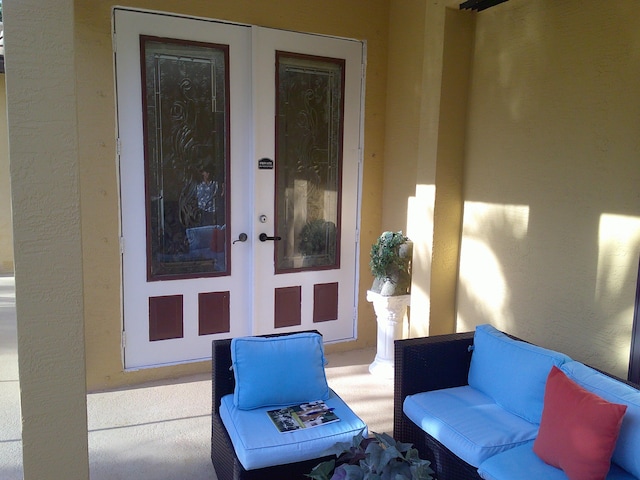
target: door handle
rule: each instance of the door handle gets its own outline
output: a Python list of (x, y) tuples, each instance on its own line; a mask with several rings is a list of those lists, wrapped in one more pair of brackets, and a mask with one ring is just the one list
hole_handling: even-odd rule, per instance
[(267, 236), (267, 234), (263, 233), (262, 232), (259, 236), (259, 240), (262, 242), (264, 242), (268, 240), (275, 241), (281, 240), (281, 237), (277, 236)]
[(231, 243), (235, 244), (237, 242), (245, 242), (248, 238), (248, 237), (246, 233), (240, 233), (238, 239), (235, 240)]

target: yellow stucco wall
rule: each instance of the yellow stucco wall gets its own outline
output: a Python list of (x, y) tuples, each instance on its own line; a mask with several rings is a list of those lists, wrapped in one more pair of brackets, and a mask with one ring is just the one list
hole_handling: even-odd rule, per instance
[[(577, 0), (511, 0), (479, 14), (457, 11), (453, 2), (321, 0), (271, 2), (244, 0), (169, 2), (168, 0), (125, 2), (131, 6), (367, 40), (368, 55), (361, 248), (359, 342), (331, 348), (372, 345), (376, 338), (373, 314), (363, 295), (369, 286), (368, 247), (382, 229), (404, 227), (415, 238), (412, 319), (412, 335), (468, 329), (485, 322), (623, 376), (627, 365), (636, 271), (640, 246), (639, 157), (640, 93), (636, 85), (640, 72), (640, 25), (636, 0), (585, 3)], [(110, 30), (110, 2), (77, 0), (75, 6), (76, 98), (63, 65), (51, 65), (57, 82), (25, 74), (32, 83), (14, 86), (28, 101), (44, 84), (64, 90), (67, 109), (56, 111), (56, 103), (37, 106), (62, 115), (74, 133), (76, 121), (68, 116), (77, 103), (77, 146), (65, 143), (68, 131), (48, 142), (46, 138), (29, 139), (29, 118), (20, 97), (10, 99), (21, 121), (15, 125), (17, 159), (30, 157), (32, 147), (46, 152), (36, 162), (56, 161), (59, 183), (53, 185), (51, 204), (63, 212), (43, 223), (29, 195), (34, 185), (28, 164), (16, 166), (18, 208), (16, 238), (22, 246), (15, 256), (27, 266), (16, 274), (24, 428), (40, 442), (25, 441), (29, 468), (48, 464), (50, 434), (72, 428), (76, 443), (62, 446), (63, 454), (86, 456), (86, 419), (81, 418), (83, 395), (80, 309), (84, 308), (87, 384), (93, 390), (209, 369), (206, 363), (128, 373), (122, 373), (117, 171), (115, 157), (115, 102)], [(29, 53), (37, 57), (29, 27), (47, 24), (47, 39), (60, 31), (67, 46), (72, 28), (62, 9), (53, 8), (49, 23), (42, 20), (44, 2), (20, 2), (21, 23), (13, 24), (25, 53), (23, 71), (30, 71)], [(48, 386), (36, 362), (52, 348), (57, 392), (64, 389), (60, 377), (72, 386), (52, 402), (41, 402)], [(42, 405), (61, 414), (55, 424), (38, 416)], [(469, 70), (446, 66), (471, 52)], [(50, 186), (51, 177), (36, 168), (34, 181)], [(454, 253), (461, 238), (459, 283), (451, 285), (458, 270)], [(79, 251), (77, 208), (81, 208), (82, 258)], [(74, 182), (76, 157), (79, 168), (79, 195)], [(40, 251), (23, 241), (36, 235)], [(47, 135), (59, 126), (47, 124)], [(76, 423), (64, 425), (67, 415)], [(38, 261), (41, 251), (51, 254)]]
[[(405, 168), (414, 173), (417, 181), (396, 174), (394, 182), (385, 182), (385, 198), (394, 208), (383, 212), (383, 228), (402, 229), (402, 221), (392, 214), (407, 202), (409, 234), (416, 240), (411, 312), (411, 335), (420, 335), (469, 330), (486, 321), (524, 338), (568, 353), (577, 359), (625, 377), (628, 364), (635, 284), (640, 248), (639, 156), (640, 94), (635, 84), (640, 72), (640, 22), (633, 13), (638, 5), (632, 0), (587, 4), (572, 0), (561, 2), (539, 0), (528, 2), (507, 2), (467, 18), (452, 5), (416, 4), (405, 14), (424, 15), (424, 31), (412, 33), (423, 40), (422, 90), (418, 93), (389, 89), (387, 105), (397, 105), (410, 99), (420, 102), (418, 141), (397, 142), (398, 132), (415, 135), (414, 110), (387, 109), (386, 170)], [(415, 65), (407, 67), (395, 64), (394, 75), (415, 75)], [(450, 66), (460, 69), (470, 51), (468, 70), (456, 75)], [(392, 37), (389, 50), (390, 59), (400, 54)], [(398, 33), (408, 40), (409, 32)], [(457, 252), (461, 243), (459, 266)]]
[(628, 364), (640, 238), (640, 134), (640, 90), (636, 87), (640, 74), (640, 19), (635, 1), (594, 2), (537, 0), (529, 2), (510, 1), (477, 15), (468, 120), (464, 182), (465, 206), (458, 300), (458, 330), (468, 330), (479, 323), (488, 322), (534, 342), (563, 351), (578, 360), (626, 377)]
[(391, 2), (387, 111), (386, 124), (383, 229), (404, 230), (414, 242), (413, 277), (409, 335), (416, 336), (450, 333), (455, 330), (455, 297), (463, 195), (462, 188), (467, 120), (467, 102), (476, 14), (458, 9), (457, 2), (444, 3), (418, 2)]
[[(111, 3), (107, 1), (77, 0), (75, 4), (76, 26), (76, 53), (78, 73), (78, 108), (83, 227), (87, 382), (89, 389), (97, 389), (208, 370), (210, 365), (203, 363), (123, 373), (121, 355), (121, 303), (118, 203), (118, 181), (115, 156), (115, 103), (111, 46)], [(367, 42), (367, 78), (365, 108), (365, 132), (364, 165), (360, 271), (361, 278), (358, 341), (328, 346), (328, 352), (374, 345), (376, 327), (372, 306), (364, 299), (372, 278), (367, 267), (369, 248), (379, 233), (380, 217), (379, 205), (370, 200), (379, 197), (382, 181), (383, 139), (386, 79), (387, 1), (320, 1), (302, 2), (295, 0), (268, 2), (257, 0), (227, 0), (209, 2), (131, 1), (118, 4), (122, 6), (173, 12), (193, 16), (221, 19), (235, 22), (359, 39)]]
[(408, 199), (415, 191), (418, 146), (420, 137), (420, 126), (421, 104), (425, 96), (422, 88), (426, 4), (423, 0), (409, 0), (400, 2), (391, 2), (389, 15), (388, 76), (387, 82), (389, 93), (387, 97), (385, 139), (384, 193), (378, 199), (382, 213), (383, 230), (406, 232)]
[[(415, 242), (411, 316), (411, 336), (470, 330), (480, 323), (490, 323), (532, 341), (567, 352), (575, 358), (626, 377), (640, 242), (640, 203), (637, 196), (640, 177), (640, 92), (635, 85), (640, 72), (640, 26), (634, 1), (594, 2), (536, 0), (529, 2), (510, 1), (479, 13), (459, 12), (456, 2), (391, 2), (383, 220), (382, 229), (405, 229)], [(423, 64), (406, 64), (421, 54)], [(410, 41), (417, 43), (416, 49), (406, 48)]]
[(24, 479), (31, 480), (48, 478), (89, 479), (89, 473), (84, 344), (81, 225), (79, 181), (72, 0), (43, 1), (4, 2), (7, 106), (9, 132), (11, 193), (13, 212), (18, 361), (20, 390), (21, 434)]
[[(244, 0), (239, 2), (127, 2), (130, 6), (367, 40), (368, 55), (361, 244), (359, 341), (328, 347), (342, 350), (375, 344), (375, 317), (364, 296), (371, 279), (367, 266), (369, 246), (383, 229), (405, 230), (415, 242), (411, 316), (413, 336), (469, 329), (485, 320), (530, 339), (572, 352), (576, 357), (618, 373), (625, 371), (632, 312), (631, 306), (638, 251), (637, 152), (638, 97), (632, 80), (637, 77), (638, 24), (631, 12), (634, 0), (619, 0), (611, 7), (592, 5), (587, 8), (572, 0), (559, 5), (549, 1), (507, 2), (479, 14), (458, 11), (455, 6), (415, 1), (341, 2), (265, 2)], [(88, 387), (95, 389), (206, 370), (206, 363), (123, 374), (122, 370), (118, 198), (115, 152), (115, 103), (111, 49), (109, 2), (75, 1), (77, 78), (85, 309)], [(457, 284), (457, 254), (462, 237), (461, 277)], [(472, 52), (467, 74), (454, 68), (466, 68), (460, 58)]]
[[(0, 274), (10, 274), (14, 272), (13, 263), (13, 238), (12, 234), (13, 230), (11, 215), (11, 199), (9, 169), (8, 141), (7, 134), (7, 118), (3, 113), (0, 117), (0, 225)], [(6, 112), (5, 74), (0, 74), (0, 112)]]

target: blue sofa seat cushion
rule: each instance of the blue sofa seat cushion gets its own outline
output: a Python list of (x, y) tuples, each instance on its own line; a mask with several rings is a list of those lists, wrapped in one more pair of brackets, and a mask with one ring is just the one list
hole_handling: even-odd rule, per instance
[(562, 366), (561, 370), (572, 380), (583, 387), (610, 402), (627, 405), (627, 409), (623, 418), (615, 449), (612, 456), (612, 462), (625, 469), (636, 477), (640, 479), (640, 391), (599, 372), (578, 362), (573, 361)]
[[(569, 480), (562, 470), (544, 463), (533, 451), (533, 443), (529, 442), (489, 458), (482, 463), (478, 470), (480, 477), (487, 480)], [(613, 463), (605, 480), (637, 480), (636, 478)]]
[(420, 393), (406, 397), (402, 409), (409, 419), (434, 438), (439, 441), (460, 458), (470, 464), (477, 467), (486, 459), (499, 453), (535, 439), (539, 426), (531, 423), (499, 406), (491, 397), (470, 386), (463, 386)]
[(240, 462), (246, 470), (250, 470), (308, 460), (323, 456), (328, 449), (338, 442), (351, 442), (353, 438), (361, 432), (364, 436), (368, 435), (367, 426), (334, 391), (330, 390), (330, 396), (325, 402), (341, 420), (315, 427), (284, 433), (279, 432), (266, 413), (275, 407), (266, 407), (249, 410), (238, 409), (231, 394), (223, 396), (219, 410), (221, 419), (229, 434), (237, 456)]
[(477, 325), (474, 337), (474, 346), (468, 378), (468, 384), (494, 399), (500, 406), (530, 422), (540, 424), (542, 413), (546, 381), (552, 366), (558, 367), (571, 360), (567, 355), (511, 338), (490, 325)]

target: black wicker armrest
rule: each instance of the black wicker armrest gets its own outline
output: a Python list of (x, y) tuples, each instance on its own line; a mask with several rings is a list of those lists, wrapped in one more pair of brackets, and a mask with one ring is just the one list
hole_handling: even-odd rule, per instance
[(471, 357), (471, 348), (474, 332), (468, 332), (402, 340), (395, 340), (394, 411), (394, 430), (401, 429), (403, 403), (406, 396), (427, 391), (466, 385)]
[(223, 340), (214, 340), (212, 343), (212, 413), (218, 414), (221, 398), (226, 395), (233, 393), (235, 384), (233, 373), (231, 368), (232, 362), (231, 358), (230, 339)]

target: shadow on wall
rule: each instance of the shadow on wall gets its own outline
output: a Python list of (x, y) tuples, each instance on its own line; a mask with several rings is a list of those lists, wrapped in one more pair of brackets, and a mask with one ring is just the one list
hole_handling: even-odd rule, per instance
[[(519, 205), (500, 205), (467, 201), (465, 209), (458, 292), (458, 331), (467, 331), (482, 323), (488, 323), (528, 340), (566, 353), (579, 360), (623, 377), (627, 374), (633, 315), (637, 254), (640, 249), (640, 218), (603, 214), (596, 220), (583, 216), (551, 229), (549, 221), (533, 216), (530, 207)], [(574, 237), (561, 242), (568, 234)]]
[(636, 133), (640, 91), (633, 86), (640, 70), (640, 58), (632, 47), (638, 42), (637, 2), (623, 0), (609, 4), (577, 2), (543, 2), (505, 3), (478, 16), (469, 100), (464, 179), (465, 206), (458, 290), (458, 330), (466, 330), (486, 321), (528, 340), (566, 353), (576, 359), (625, 378), (628, 367), (636, 272), (640, 243), (640, 215), (637, 186), (640, 178), (636, 160), (640, 142)]

